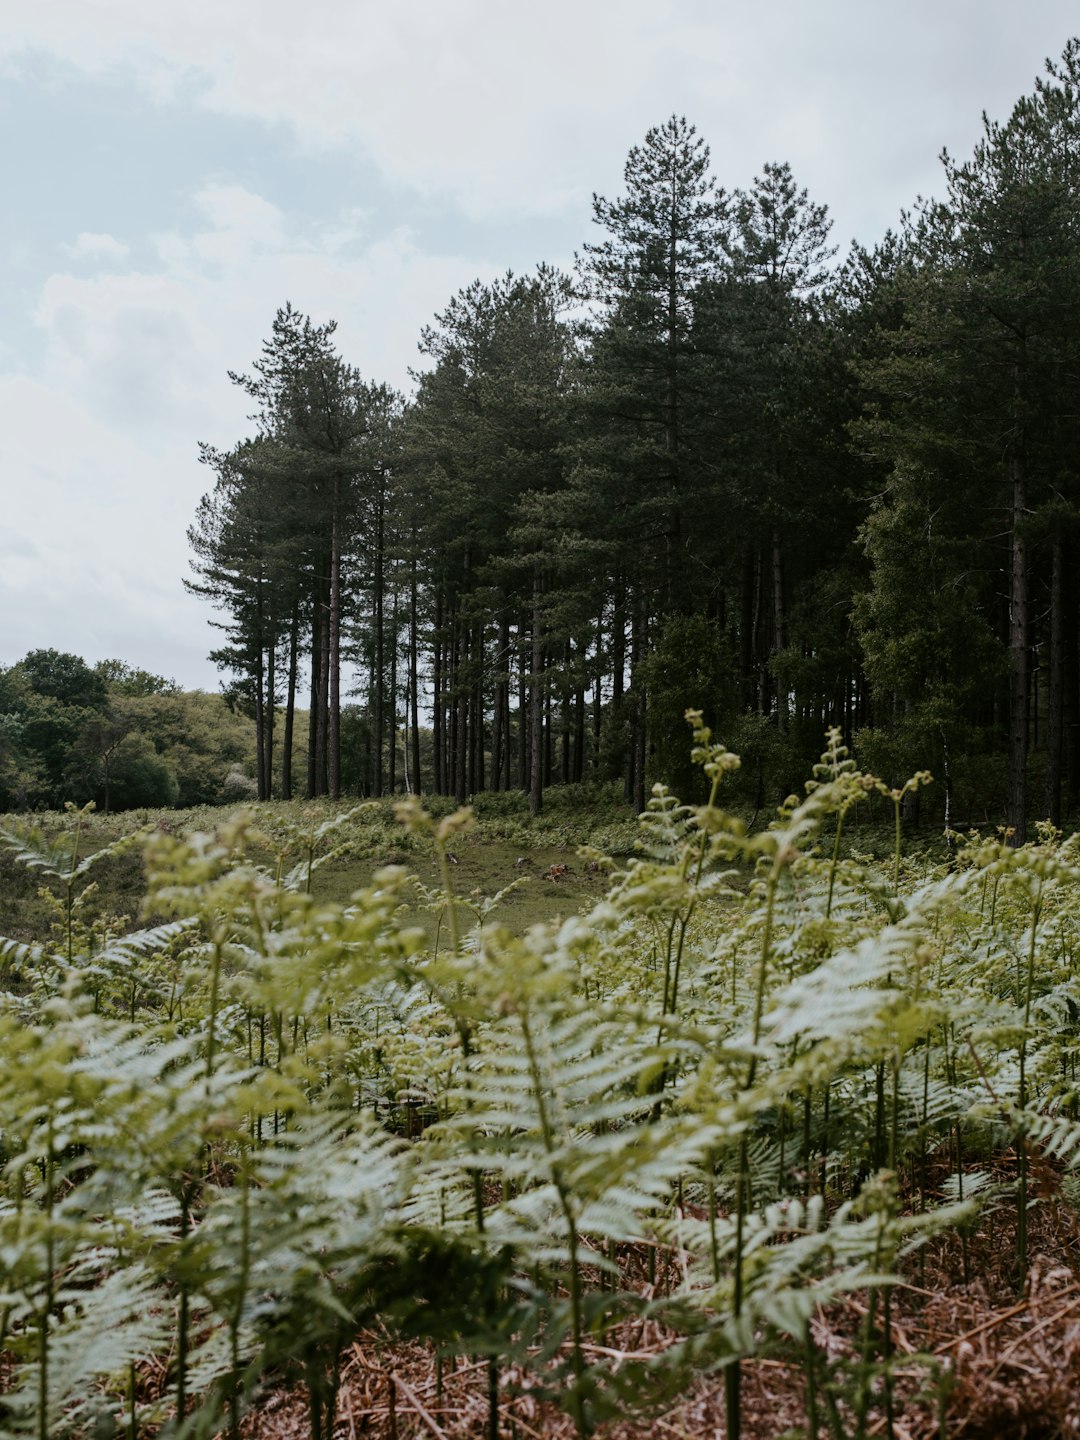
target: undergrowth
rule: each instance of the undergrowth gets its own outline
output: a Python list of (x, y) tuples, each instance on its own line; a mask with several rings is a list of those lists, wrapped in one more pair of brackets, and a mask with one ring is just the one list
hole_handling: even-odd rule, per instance
[[(610, 888), (587, 912), (518, 934), (499, 922), (502, 895), (456, 898), (454, 857), (467, 844), (472, 815), (399, 803), (392, 838), (386, 812), (240, 817), (185, 836), (158, 826), (145, 835), (145, 928), (128, 931), (92, 915), (93, 871), (136, 843), (122, 834), (84, 854), (86, 815), (74, 816), (64, 840), (13, 827), (2, 838), (19, 863), (49, 882), (50, 934), (43, 942), (2, 941), (0, 1113), (0, 1435), (236, 1435), (266, 1383), (304, 1382), (312, 1440), (332, 1436), (345, 1354), (364, 1327), (484, 1366), (492, 1440), (507, 1386), (563, 1408), (580, 1434), (663, 1402), (705, 1372), (725, 1375), (727, 1436), (742, 1432), (744, 1363), (752, 1357), (793, 1357), (804, 1371), (804, 1434), (894, 1435), (900, 1405), (920, 1406), (945, 1429), (950, 1376), (938, 1354), (893, 1353), (893, 1289), (943, 1237), (964, 1250), (980, 1205), (1013, 1214), (1018, 1288), (1028, 1276), (1032, 1166), (1080, 1156), (1075, 1075), (1080, 1009), (1078, 843), (1050, 831), (1021, 851), (969, 835), (940, 867), (905, 860), (899, 821), (905, 795), (858, 771), (834, 732), (808, 787), (757, 834), (721, 807), (724, 778), (738, 763), (694, 716), (695, 753), (712, 793), (694, 808), (656, 787), (628, 861), (587, 849), (579, 864), (609, 872)], [(316, 879), (367, 825), (397, 854), (427, 858), (433, 878), (420, 897), (434, 924), (421, 927), (406, 867), (384, 866), (343, 905), (319, 897)], [(895, 852), (882, 863), (850, 845), (855, 816), (872, 793), (895, 814)], [(856, 1343), (838, 1354), (817, 1345), (813, 1317), (855, 1291), (866, 1297)], [(667, 1340), (646, 1354), (620, 1343), (647, 1325)]]

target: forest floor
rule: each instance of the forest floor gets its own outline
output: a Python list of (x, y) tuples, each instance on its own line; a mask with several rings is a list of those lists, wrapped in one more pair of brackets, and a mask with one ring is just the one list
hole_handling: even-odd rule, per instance
[[(535, 821), (529, 819), (525, 796), (481, 796), (481, 804), (502, 801), (494, 814), (481, 812), (472, 830), (455, 838), (450, 847), (451, 878), (459, 903), (462, 930), (472, 928), (487, 901), (505, 891), (488, 917), (523, 933), (530, 925), (572, 915), (603, 896), (608, 883), (604, 873), (578, 857), (578, 845), (588, 842), (626, 855), (633, 850), (634, 822), (630, 808), (608, 800), (575, 807), (568, 795)], [(404, 865), (417, 879), (407, 898), (413, 919), (434, 935), (442, 898), (424, 894), (440, 887), (431, 847), (421, 846), (394, 820), (391, 801), (372, 802), (354, 822), (316, 843), (317, 856), (340, 845), (342, 850), (314, 869), (311, 891), (320, 900), (343, 905), (385, 865)], [(146, 886), (141, 846), (136, 846), (95, 867), (77, 887), (88, 891), (81, 912), (89, 925), (129, 930), (153, 921), (140, 910)], [(59, 883), (19, 864), (8, 848), (0, 847), (0, 936), (24, 942), (47, 940), (52, 917), (43, 887), (59, 893)], [(216, 830), (231, 818), (231, 808), (90, 814), (83, 819), (79, 855), (90, 854), (133, 832), (185, 835)], [(328, 802), (275, 802), (265, 807), (248, 807), (252, 828), (249, 857), (274, 873), (277, 845), (287, 830), (294, 831), (288, 865), (301, 858), (303, 831), (351, 809), (358, 802), (345, 800), (335, 806)], [(69, 812), (0, 817), (0, 826), (14, 832), (34, 827), (50, 842), (71, 834), (76, 819)]]
[[(1039, 1161), (1028, 1234), (1033, 1262), (1022, 1287), (1016, 1272), (1015, 1211), (1010, 1200), (985, 1209), (967, 1240), (967, 1266), (956, 1234), (939, 1239), (909, 1262), (906, 1282), (892, 1291), (889, 1317), (894, 1369), (891, 1423), (885, 1383), (875, 1379), (864, 1435), (907, 1440), (1055, 1440), (1080, 1435), (1080, 1211), (1063, 1196), (1059, 1171)], [(430, 1348), (395, 1341), (384, 1331), (359, 1333), (347, 1353), (334, 1433), (336, 1440), (473, 1440), (487, 1435), (486, 1361), (439, 1367)], [(802, 1354), (774, 1350), (742, 1364), (742, 1433), (746, 1440), (810, 1437)], [(860, 1291), (815, 1316), (812, 1339), (834, 1378), (817, 1389), (818, 1437), (846, 1440), (858, 1433), (852, 1405), (853, 1383), (840, 1383), (844, 1369), (853, 1370), (867, 1321), (867, 1295)], [(704, 1374), (672, 1403), (634, 1418), (602, 1423), (595, 1433), (605, 1440), (717, 1440), (726, 1436), (724, 1373)], [(576, 1431), (568, 1414), (530, 1393), (528, 1376), (508, 1366), (501, 1371), (500, 1436), (523, 1440), (573, 1440)], [(307, 1401), (303, 1388), (270, 1388), (244, 1423), (248, 1440), (303, 1440), (310, 1434)], [(632, 1332), (603, 1336), (607, 1358), (659, 1356), (678, 1336), (636, 1320)], [(1010, 1157), (1004, 1156), (1000, 1181), (1007, 1183)]]
[[(1007, 1197), (985, 1206), (967, 1238), (966, 1256), (953, 1232), (908, 1261), (905, 1282), (891, 1293), (889, 1322), (894, 1368), (892, 1415), (881, 1375), (874, 1380), (864, 1434), (910, 1440), (944, 1436), (975, 1440), (1047, 1440), (1080, 1435), (1080, 1212), (1056, 1168), (1039, 1161), (1029, 1224), (1030, 1272), (1019, 1283), (1013, 1201)], [(536, 922), (573, 914), (603, 897), (608, 877), (576, 853), (582, 840), (623, 857), (633, 851), (634, 821), (625, 807), (608, 803), (578, 809), (567, 803), (532, 824), (504, 798), (453, 844), (451, 875), (469, 926), (492, 896), (512, 885), (490, 916), (520, 933)], [(373, 1331), (358, 1334), (346, 1354), (334, 1440), (479, 1439), (487, 1433), (487, 1366), (485, 1361), (438, 1362), (433, 1350)], [(403, 864), (419, 879), (409, 907), (431, 933), (439, 926), (440, 897), (426, 902), (421, 886), (437, 887), (433, 856), (394, 822), (387, 803), (360, 818), (348, 844), (313, 874), (316, 897), (342, 904), (383, 865)], [(818, 1387), (818, 1435), (843, 1440), (856, 1433), (852, 1402), (859, 1352), (869, 1319), (867, 1294), (856, 1292), (814, 1317), (813, 1342), (824, 1368)], [(751, 1440), (810, 1435), (802, 1354), (773, 1347), (742, 1364), (743, 1436)], [(603, 1440), (716, 1440), (725, 1435), (725, 1375), (715, 1372), (701, 1376), (664, 1408), (599, 1426)], [(500, 1371), (500, 1435), (506, 1440), (572, 1440), (574, 1425), (563, 1409), (531, 1392), (529, 1375), (508, 1365)], [(141, 854), (134, 848), (93, 869), (94, 892), (85, 905), (87, 916), (126, 929), (137, 923), (145, 878)], [(0, 935), (27, 940), (47, 939), (51, 915), (38, 878), (0, 850)], [(304, 1387), (283, 1382), (262, 1392), (244, 1425), (248, 1440), (303, 1440), (311, 1431)], [(135, 828), (179, 834), (221, 825), (228, 811), (201, 811), (88, 818), (84, 849), (96, 850)], [(597, 1337), (594, 1348), (611, 1362), (660, 1356), (678, 1337), (651, 1321), (640, 1321)], [(334, 811), (297, 805), (254, 812), (254, 826), (273, 820), (253, 846), (253, 858), (271, 864), (275, 835), (315, 828)], [(642, 1255), (622, 1255), (625, 1287), (647, 1299), (678, 1279), (679, 1255), (673, 1251), (650, 1283)], [(55, 835), (72, 823), (71, 817), (42, 817), (45, 833)], [(149, 1371), (142, 1377), (147, 1400), (163, 1379)], [(1007, 1153), (1000, 1161), (1002, 1187), (1012, 1182)], [(341, 838), (331, 833), (321, 844), (323, 853)]]
[[(531, 819), (526, 795), (518, 792), (479, 795), (473, 829), (450, 842), (451, 878), (460, 905), (463, 931), (474, 925), (487, 899), (502, 895), (486, 916), (522, 934), (532, 925), (570, 916), (601, 899), (609, 883), (602, 869), (578, 856), (582, 844), (613, 856), (621, 863), (636, 850), (637, 826), (632, 810), (609, 792), (596, 793), (587, 787), (571, 786), (550, 789), (543, 814)], [(442, 901), (423, 892), (439, 890), (439, 881), (431, 846), (420, 845), (394, 820), (392, 800), (366, 802), (356, 820), (316, 845), (318, 855), (343, 843), (341, 851), (314, 870), (312, 889), (318, 899), (342, 905), (384, 865), (403, 865), (417, 878), (408, 902), (415, 922), (434, 934)], [(82, 912), (89, 925), (129, 930), (154, 919), (140, 912), (146, 881), (141, 849), (139, 844), (94, 868), (78, 888), (88, 890)], [(80, 855), (91, 853), (133, 832), (185, 835), (216, 830), (244, 807), (86, 814), (81, 821)], [(249, 857), (274, 872), (276, 846), (290, 833), (289, 865), (299, 859), (303, 832), (356, 807), (358, 801), (344, 798), (339, 802), (273, 802), (247, 808), (252, 827)], [(60, 886), (18, 863), (8, 849), (0, 844), (0, 937), (36, 943), (48, 938), (51, 906), (40, 892), (45, 885), (57, 894)], [(71, 833), (77, 817), (70, 812), (0, 816), (0, 828), (15, 832), (32, 826), (50, 841)], [(871, 854), (892, 854), (892, 825), (851, 825), (848, 843)], [(940, 829), (933, 827), (905, 835), (905, 852), (939, 860), (946, 858)], [(435, 798), (431, 805), (436, 814), (446, 813), (453, 803)], [(765, 828), (767, 817), (757, 815), (757, 828)]]

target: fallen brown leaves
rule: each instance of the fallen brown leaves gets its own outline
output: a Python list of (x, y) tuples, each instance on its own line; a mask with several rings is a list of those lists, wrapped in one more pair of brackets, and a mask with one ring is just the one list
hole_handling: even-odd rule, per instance
[[(1042, 1168), (1039, 1200), (1028, 1221), (1035, 1257), (1022, 1294), (1018, 1294), (1014, 1218), (1009, 1203), (984, 1216), (968, 1240), (968, 1283), (964, 1284), (960, 1240), (954, 1235), (945, 1236), (909, 1264), (908, 1284), (893, 1292), (890, 1317), (895, 1369), (894, 1440), (934, 1440), (942, 1433), (935, 1397), (928, 1393), (925, 1363), (905, 1363), (907, 1357), (935, 1355), (948, 1372), (946, 1429), (950, 1440), (1060, 1440), (1080, 1434), (1080, 1217), (1062, 1198), (1052, 1171)], [(358, 1335), (346, 1358), (335, 1432), (336, 1440), (481, 1440), (488, 1424), (486, 1361), (437, 1364), (433, 1352), (419, 1344), (393, 1343), (386, 1333), (366, 1332)], [(783, 1435), (806, 1434), (806, 1401), (800, 1357), (773, 1355), (744, 1363), (743, 1432), (747, 1440), (776, 1440)], [(706, 1375), (662, 1413), (606, 1424), (598, 1433), (606, 1440), (718, 1440), (725, 1435), (723, 1375)], [(556, 1407), (530, 1393), (528, 1376), (511, 1366), (500, 1371), (500, 1435), (526, 1440), (572, 1440), (574, 1423)], [(244, 1425), (248, 1440), (305, 1440), (309, 1432), (303, 1389), (269, 1393)], [(866, 1296), (855, 1295), (817, 1316), (813, 1329), (817, 1347), (834, 1363), (852, 1356), (866, 1312)], [(591, 1348), (611, 1365), (661, 1352), (673, 1337), (656, 1325), (637, 1323), (624, 1351), (615, 1342)], [(879, 1381), (866, 1433), (884, 1437), (887, 1427)], [(819, 1435), (828, 1434), (823, 1416)]]

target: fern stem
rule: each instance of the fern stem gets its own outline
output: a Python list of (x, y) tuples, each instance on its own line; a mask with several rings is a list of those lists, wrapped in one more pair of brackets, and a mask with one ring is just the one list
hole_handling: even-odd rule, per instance
[(209, 1096), (212, 1083), (216, 1054), (216, 1022), (219, 999), (220, 978), (222, 951), (222, 941), (219, 934), (213, 941), (211, 967), (206, 1068), (206, 1092)]
[(817, 1405), (816, 1378), (816, 1360), (811, 1321), (807, 1319), (804, 1335), (804, 1362), (807, 1427), (809, 1440), (817, 1440), (819, 1429)]
[[(177, 1427), (181, 1426), (186, 1414), (186, 1401), (189, 1335), (189, 1291), (186, 1276), (181, 1269), (179, 1292), (177, 1350), (176, 1412)], [(190, 1230), (191, 1215), (190, 1210), (191, 1197), (189, 1187), (185, 1185), (181, 1188), (180, 1241), (182, 1251)]]
[(826, 919), (830, 918), (833, 903), (835, 882), (839, 859), (841, 839), (844, 825), (845, 812), (842, 808), (837, 814), (836, 827), (833, 850), (829, 870), (829, 879), (826, 909)]
[(129, 1365), (128, 1385), (129, 1391), (129, 1440), (138, 1440), (138, 1426), (136, 1404), (136, 1385), (137, 1375), (135, 1362), (131, 1361)]
[(585, 1436), (591, 1433), (592, 1427), (586, 1410), (583, 1383), (586, 1368), (583, 1351), (583, 1313), (578, 1230), (569, 1191), (563, 1180), (557, 1158), (556, 1136), (551, 1122), (546, 1101), (547, 1088), (541, 1070), (527, 1010), (521, 1008), (519, 1016), (544, 1148), (551, 1165), (551, 1178), (557, 1194), (567, 1228), (569, 1255), (569, 1289), (572, 1335), (572, 1364), (575, 1380), (573, 1400), (573, 1417), (579, 1434)]
[[(764, 922), (755, 985), (752, 1031), (752, 1052), (749, 1060), (744, 1090), (750, 1093), (756, 1080), (759, 1044), (772, 936), (776, 892), (781, 869), (786, 860), (787, 851), (785, 847), (778, 849), (769, 872), (766, 889)], [(737, 1325), (742, 1313), (744, 1284), (744, 1265), (743, 1244), (749, 1184), (749, 1162), (748, 1141), (745, 1131), (739, 1142), (736, 1187), (736, 1220), (733, 1313)], [(725, 1371), (725, 1402), (728, 1440), (741, 1440), (741, 1363), (736, 1357)]]
[(1042, 903), (1042, 886), (1039, 882), (1033, 902), (1025, 988), (1023, 999), (1024, 1007), (1019, 1059), (1019, 1106), (1021, 1115), (1017, 1139), (1018, 1181), (1017, 1240), (1019, 1272), (1018, 1287), (1022, 1292), (1026, 1284), (1028, 1264), (1028, 1237), (1027, 1216), (1028, 1194), (1028, 1160), (1025, 1122), (1022, 1116), (1027, 1104), (1027, 1081), (1026, 1077), (1027, 1041), (1033, 996), (1037, 935)]
[(229, 1440), (240, 1440), (240, 1349), (239, 1338), (250, 1268), (250, 1179), (246, 1163), (242, 1162), (240, 1192), (241, 1217), (240, 1262), (235, 1281), (236, 1290), (234, 1303), (229, 1315), (230, 1372), (229, 1379)]
[(53, 1225), (54, 1197), (54, 1118), (50, 1108), (46, 1134), (45, 1195), (45, 1211), (46, 1215), (44, 1285), (38, 1336), (39, 1368), (38, 1376), (37, 1419), (38, 1440), (49, 1440), (50, 1431), (48, 1407), (49, 1397), (49, 1346), (51, 1314), (54, 1302), (55, 1270), (55, 1241)]

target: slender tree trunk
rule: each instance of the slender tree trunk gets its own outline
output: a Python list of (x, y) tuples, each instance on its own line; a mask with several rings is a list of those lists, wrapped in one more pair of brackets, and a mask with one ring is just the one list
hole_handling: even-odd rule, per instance
[(327, 756), (330, 656), (330, 638), (329, 589), (327, 576), (323, 581), (321, 588), (322, 623), (320, 629), (320, 644), (318, 662), (318, 710), (316, 730), (316, 793), (324, 796), (327, 792)]
[(549, 672), (551, 668), (549, 649), (545, 645), (542, 660), (542, 666), (544, 674), (543, 701), (543, 785), (546, 790), (553, 784), (553, 736), (552, 713), (552, 692)]
[(499, 596), (499, 620), (493, 704), (491, 777), (493, 790), (498, 791), (503, 788), (504, 745), (507, 738), (504, 734), (504, 713), (508, 703), (509, 676), (508, 667), (509, 639), (509, 625), (504, 596)]
[(1011, 543), (1009, 641), (1009, 714), (1008, 771), (1006, 824), (1011, 831), (1010, 843), (1017, 846), (1024, 844), (1026, 828), (1026, 768), (1028, 744), (1028, 693), (1029, 671), (1028, 636), (1029, 624), (1028, 599), (1027, 547), (1024, 529), (1026, 518), (1026, 468), (1023, 454), (1019, 452), (1012, 456), (1010, 463), (1011, 491)]
[(423, 790), (420, 766), (419, 710), (418, 687), (418, 593), (415, 558), (416, 544), (416, 526), (413, 530), (413, 554), (410, 589), (409, 685), (411, 704), (412, 786), (415, 793), (419, 795)]
[(380, 798), (383, 793), (383, 762), (385, 715), (385, 677), (384, 634), (385, 586), (384, 555), (384, 510), (383, 497), (380, 490), (376, 503), (376, 527), (374, 565), (374, 761), (372, 780), (372, 795)]
[(364, 731), (364, 765), (363, 769), (364, 781), (364, 795), (370, 795), (373, 789), (376, 766), (374, 747), (373, 727), (370, 722), (372, 702), (375, 690), (374, 646), (369, 646), (367, 660), (367, 677), (366, 700), (369, 722)]
[[(1077, 589), (1071, 563), (1066, 566), (1064, 607), (1065, 637), (1063, 642), (1064, 658), (1064, 739), (1065, 811), (1069, 816), (1075, 815), (1080, 802), (1080, 630)], [(1074, 552), (1070, 545), (1070, 559)]]
[[(778, 529), (773, 529), (771, 542), (774, 631), (774, 654), (778, 655), (785, 650), (787, 643), (781, 542)], [(785, 733), (788, 727), (788, 689), (786, 681), (778, 670), (775, 677), (778, 727), (781, 733)]]
[(1065, 696), (1065, 637), (1066, 631), (1064, 589), (1064, 538), (1059, 527), (1054, 534), (1052, 544), (1050, 607), (1049, 714), (1045, 806), (1047, 816), (1056, 827), (1061, 824), (1061, 786), (1063, 751)]
[(511, 673), (512, 659), (511, 636), (509, 613), (504, 616), (504, 627), (502, 637), (504, 662), (503, 682), (504, 680), (502, 768), (501, 788), (506, 791), (510, 791), (512, 782), (511, 751), (512, 744), (511, 727)]
[(468, 712), (469, 694), (466, 683), (468, 674), (468, 646), (467, 629), (461, 622), (459, 612), (455, 640), (454, 706), (456, 728), (454, 761), (455, 797), (458, 805), (463, 805), (468, 798), (469, 786)]
[(451, 610), (447, 656), (446, 682), (447, 700), (447, 742), (446, 761), (447, 795), (457, 795), (457, 769), (459, 714), (456, 692), (459, 673), (458, 650), (459, 643), (456, 611)]
[(646, 631), (643, 596), (635, 597), (631, 630), (631, 684), (630, 741), (627, 772), (627, 797), (640, 814), (645, 808), (646, 726), (646, 696), (641, 664), (645, 655)]
[(436, 586), (434, 598), (434, 622), (432, 672), (433, 694), (433, 785), (435, 794), (446, 795), (445, 751), (444, 736), (445, 725), (444, 680), (443, 596), (441, 586)]
[(572, 780), (576, 783), (582, 783), (584, 776), (584, 759), (586, 726), (585, 713), (586, 708), (583, 670), (585, 659), (585, 647), (581, 647), (578, 652), (578, 661), (581, 668), (577, 677), (577, 682), (574, 694), (574, 728)]
[(740, 698), (742, 710), (748, 711), (753, 708), (755, 693), (753, 669), (754, 643), (755, 553), (755, 547), (749, 543), (744, 551), (741, 594), (739, 644), (740, 668)]
[(482, 731), (481, 711), (478, 701), (478, 687), (476, 673), (482, 662), (478, 654), (475, 630), (471, 626), (467, 632), (468, 659), (467, 686), (464, 698), (466, 729), (467, 796), (475, 795), (482, 786), (478, 764), (478, 731)]
[(528, 793), (531, 789), (531, 764), (532, 748), (529, 721), (529, 687), (528, 660), (525, 637), (530, 631), (524, 616), (518, 625), (518, 685), (519, 701), (518, 710), (519, 732), (519, 788)]
[(396, 579), (392, 591), (392, 602), (390, 602), (390, 703), (389, 726), (390, 745), (389, 766), (390, 770), (389, 781), (390, 796), (396, 792), (397, 786), (397, 584)]
[(311, 634), (307, 772), (307, 798), (311, 799), (318, 794), (316, 761), (319, 702), (319, 656), (321, 648), (320, 634), (323, 621), (319, 587), (317, 577), (313, 583)]
[(757, 700), (757, 714), (765, 717), (769, 708), (769, 677), (767, 664), (768, 646), (766, 633), (768, 608), (766, 604), (764, 574), (765, 568), (762, 546), (754, 545), (754, 573), (752, 623), (752, 668), (756, 678)]
[(474, 689), (474, 717), (475, 782), (471, 789), (474, 794), (486, 788), (486, 747), (485, 672), (486, 657), (484, 639), (484, 623), (478, 621), (475, 635), (475, 660), (476, 677)]
[(530, 681), (530, 813), (534, 816), (538, 815), (542, 807), (543, 785), (543, 741), (544, 737), (543, 714), (543, 654), (541, 608), (541, 585), (539, 568), (534, 569), (531, 649), (532, 667)]
[(570, 784), (570, 724), (573, 720), (570, 716), (570, 666), (572, 662), (569, 638), (563, 648), (563, 682), (560, 688), (559, 725), (560, 732), (559, 741), (559, 777), (564, 786)]
[(257, 796), (260, 801), (268, 798), (265, 792), (266, 766), (264, 712), (265, 697), (264, 692), (264, 671), (263, 652), (260, 644), (257, 650), (254, 696), (256, 745), (256, 764)]
[(598, 777), (600, 768), (600, 753), (603, 718), (603, 687), (602, 683), (603, 671), (603, 610), (598, 617), (596, 631), (592, 717), (592, 746), (591, 771), (594, 777)]
[(292, 800), (292, 767), (294, 736), (295, 704), (298, 673), (299, 633), (299, 597), (294, 602), (290, 634), (288, 680), (283, 742), (282, 773), (282, 800)]
[(265, 754), (265, 799), (272, 799), (274, 749), (276, 706), (276, 689), (277, 677), (276, 673), (277, 653), (276, 641), (272, 640), (268, 649), (267, 665), (266, 698), (264, 714), (266, 731)]
[(612, 711), (621, 711), (625, 682), (626, 646), (626, 630), (625, 585), (620, 574), (616, 579), (615, 599), (613, 612), (612, 635)]
[(340, 699), (341, 551), (340, 482), (335, 476), (331, 541), (327, 659), (328, 675), (327, 740), (327, 775), (329, 796), (336, 802), (340, 799)]

